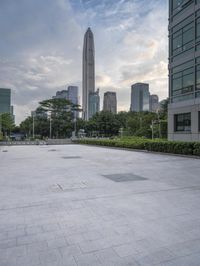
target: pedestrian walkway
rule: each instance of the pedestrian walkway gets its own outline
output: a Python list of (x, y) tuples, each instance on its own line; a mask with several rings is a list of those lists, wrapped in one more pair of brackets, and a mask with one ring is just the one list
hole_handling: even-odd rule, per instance
[(45, 145), (41, 146), (10, 146), (0, 150), (0, 266), (94, 266), (98, 265), (109, 266), (149, 266), (153, 265), (178, 266), (196, 266), (200, 264), (200, 160), (187, 158), (105, 148), (76, 145), (64, 145), (52, 146)]

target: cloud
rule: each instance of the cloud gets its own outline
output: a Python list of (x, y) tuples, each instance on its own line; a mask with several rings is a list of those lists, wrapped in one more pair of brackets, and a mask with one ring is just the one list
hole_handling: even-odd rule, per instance
[(96, 87), (100, 87), (101, 95), (101, 104), (103, 101), (103, 93), (108, 90), (117, 91), (118, 105), (119, 110), (124, 109), (128, 110), (130, 106), (130, 93), (132, 84), (139, 81), (150, 82), (151, 93), (158, 93), (162, 99), (167, 96), (167, 47), (168, 43), (167, 36), (167, 1), (159, 0), (104, 0), (100, 1), (94, 0), (47, 0), (43, 1), (37, 0), (21, 0), (17, 1), (9, 0), (0, 0), (0, 36), (2, 36), (0, 44), (0, 87), (12, 87), (13, 102), (15, 106), (16, 117), (18, 123), (24, 118), (26, 113), (36, 108), (39, 101), (53, 96), (59, 88), (71, 84), (79, 85), (81, 94), (82, 66), (82, 53), (83, 37), (87, 27), (91, 26), (95, 37), (96, 59)]

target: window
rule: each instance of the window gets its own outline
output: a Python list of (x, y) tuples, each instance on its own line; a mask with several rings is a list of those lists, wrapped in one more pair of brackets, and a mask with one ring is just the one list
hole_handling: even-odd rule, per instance
[(198, 113), (198, 129), (200, 133), (200, 110)]
[(191, 113), (186, 113), (182, 114), (178, 114), (174, 116), (175, 120), (174, 119), (175, 124), (174, 122), (175, 128), (175, 132), (190, 132), (191, 130)]
[(194, 2), (194, 0), (172, 0), (172, 11), (173, 15), (179, 12), (183, 9), (185, 8)]
[(200, 39), (200, 18), (197, 18), (196, 23), (196, 38), (199, 39)]
[(173, 98), (173, 102), (181, 101), (183, 100), (187, 100), (193, 98), (194, 86), (195, 79), (194, 77), (194, 73), (193, 60), (190, 61), (185, 63), (172, 69), (172, 74), (173, 72), (172, 79), (172, 87), (171, 94)]
[(200, 90), (200, 65), (197, 65), (196, 68), (196, 90)]
[(193, 48), (194, 46), (194, 40), (195, 34), (194, 29), (193, 16), (188, 17), (185, 21), (183, 21), (173, 28), (172, 45), (172, 55), (174, 56), (178, 54), (189, 50)]

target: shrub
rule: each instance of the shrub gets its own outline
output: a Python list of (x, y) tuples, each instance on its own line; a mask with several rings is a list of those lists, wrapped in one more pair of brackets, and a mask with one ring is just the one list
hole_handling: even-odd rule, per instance
[(200, 143), (194, 143), (194, 145), (193, 154), (197, 156), (200, 156)]
[(83, 144), (96, 145), (114, 147), (133, 149), (137, 149), (142, 150), (158, 152), (175, 154), (190, 155), (195, 155), (200, 156), (200, 143), (198, 142), (184, 142), (161, 140), (153, 140), (142, 138), (131, 138), (125, 137), (127, 138), (117, 139), (86, 139), (75, 141), (78, 143)]

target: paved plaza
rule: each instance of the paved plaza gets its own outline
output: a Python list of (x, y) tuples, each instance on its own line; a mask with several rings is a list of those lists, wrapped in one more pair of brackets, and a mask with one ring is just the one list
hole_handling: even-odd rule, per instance
[(42, 146), (0, 147), (0, 266), (103, 266), (116, 266), (120, 265), (141, 266), (161, 265), (166, 266), (200, 266), (200, 160), (180, 157), (96, 147), (82, 146), (78, 145), (50, 146)]

